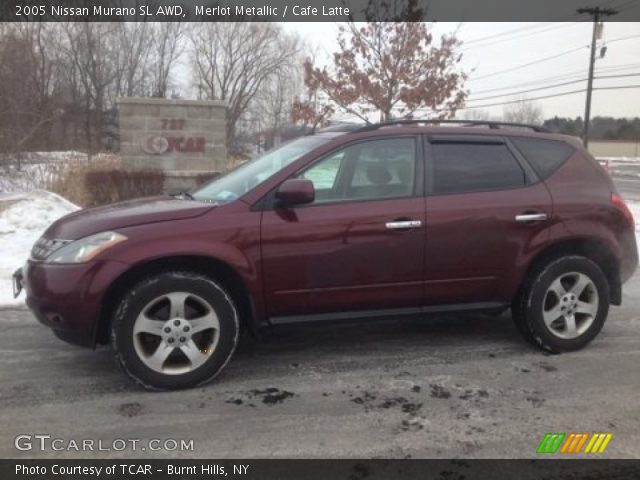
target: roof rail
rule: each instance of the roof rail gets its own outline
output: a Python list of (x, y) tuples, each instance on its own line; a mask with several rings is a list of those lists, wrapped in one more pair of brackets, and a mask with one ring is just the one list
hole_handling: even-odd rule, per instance
[(341, 132), (350, 132), (363, 127), (363, 123), (343, 122), (337, 122), (316, 130), (314, 133)]
[(539, 133), (551, 133), (549, 130), (541, 126), (528, 124), (493, 121), (471, 120), (449, 120), (431, 119), (415, 120), (396, 120), (372, 124), (368, 124), (358, 129), (350, 131), (353, 133), (358, 133), (376, 130), (383, 127), (399, 125), (433, 124), (437, 125), (442, 124), (458, 124), (463, 127), (472, 126), (484, 126), (493, 129), (499, 129), (505, 127), (527, 128)]

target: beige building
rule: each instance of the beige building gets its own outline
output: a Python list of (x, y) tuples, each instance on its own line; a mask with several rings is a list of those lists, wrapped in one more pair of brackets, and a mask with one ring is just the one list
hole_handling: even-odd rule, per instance
[(636, 141), (618, 140), (590, 140), (589, 143), (588, 149), (591, 154), (598, 158), (611, 157), (640, 157), (640, 140)]

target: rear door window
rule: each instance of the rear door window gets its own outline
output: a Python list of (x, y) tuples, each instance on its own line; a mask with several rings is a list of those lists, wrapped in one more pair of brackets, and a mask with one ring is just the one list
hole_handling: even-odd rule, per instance
[(516, 137), (510, 139), (527, 160), (540, 178), (544, 179), (550, 176), (554, 172), (572, 155), (575, 150), (573, 147), (561, 141)]
[(526, 174), (514, 156), (505, 144), (481, 143), (466, 143), (445, 142), (431, 144), (433, 181), (434, 193), (439, 194), (473, 192), (518, 188), (526, 185)]

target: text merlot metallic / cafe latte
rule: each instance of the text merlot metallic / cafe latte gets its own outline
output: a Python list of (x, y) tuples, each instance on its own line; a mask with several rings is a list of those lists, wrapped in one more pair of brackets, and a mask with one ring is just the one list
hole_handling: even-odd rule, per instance
[(195, 12), (197, 16), (231, 17), (232, 16), (268, 16), (275, 17), (279, 16), (284, 17), (288, 14), (295, 16), (313, 17), (328, 16), (337, 17), (350, 15), (349, 8), (340, 6), (330, 7), (324, 5), (317, 7), (310, 5), (297, 5), (281, 7), (276, 7), (267, 5), (256, 7), (246, 7), (238, 4), (234, 7), (228, 6), (216, 6), (212, 7), (196, 6)]

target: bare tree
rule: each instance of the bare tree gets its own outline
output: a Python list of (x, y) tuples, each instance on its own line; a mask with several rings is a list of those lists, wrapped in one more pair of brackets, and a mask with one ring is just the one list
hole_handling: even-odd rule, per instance
[(279, 144), (281, 134), (284, 127), (291, 123), (292, 113), (296, 99), (304, 90), (301, 53), (301, 41), (294, 35), (281, 37), (280, 41), (282, 50), (290, 51), (291, 55), (286, 63), (277, 71), (266, 79), (256, 96), (250, 107), (252, 118), (259, 118), (261, 126), (265, 127), (269, 135), (267, 141), (267, 147)]
[(168, 95), (172, 79), (172, 72), (183, 53), (185, 49), (185, 25), (178, 22), (161, 22), (156, 24), (153, 33), (153, 42), (151, 56), (150, 68), (151, 74), (152, 96), (164, 98)]
[[(76, 68), (78, 78), (83, 89), (86, 114), (86, 132), (88, 148), (91, 152), (96, 148), (101, 149), (105, 131), (105, 110), (115, 98), (114, 82), (118, 76), (118, 59), (119, 49), (117, 38), (118, 24), (108, 23), (77, 22), (65, 24), (65, 29), (67, 37), (65, 48), (70, 61)], [(94, 145), (94, 137), (98, 143)]]
[(295, 44), (286, 45), (281, 40), (285, 33), (279, 26), (268, 23), (221, 23), (199, 23), (193, 27), (190, 36), (194, 84), (200, 98), (223, 100), (227, 103), (227, 142), (233, 142), (238, 121), (247, 110), (265, 81), (282, 69), (291, 57)]
[(123, 22), (119, 23), (82, 23), (0, 22), (0, 151), (11, 153), (6, 157), (18, 158), (12, 153), (19, 150), (44, 148), (101, 150), (107, 145), (106, 141), (115, 135), (115, 99), (119, 96), (144, 96), (152, 94), (165, 96), (172, 80), (172, 73), (185, 46), (184, 25), (176, 23)]
[[(296, 95), (291, 108), (291, 120), (302, 125), (303, 129), (313, 132), (319, 127), (328, 125), (331, 117), (335, 114), (336, 108), (323, 93), (316, 89), (304, 88), (302, 92)], [(303, 66), (308, 62), (315, 64), (318, 53), (317, 48), (309, 52), (305, 60), (301, 62)], [(305, 53), (309, 50), (305, 49)]]
[(466, 110), (463, 110), (460, 116), (461, 119), (468, 120), (484, 121), (488, 121), (492, 118), (487, 110), (479, 109), (470, 109)]
[(127, 96), (144, 95), (147, 85), (148, 67), (153, 40), (151, 23), (143, 22), (125, 22), (117, 23), (114, 32), (117, 38), (118, 49), (115, 51), (117, 64), (116, 83), (115, 87), (117, 96)]
[(57, 100), (57, 94), (60, 88), (59, 76), (60, 68), (53, 43), (56, 38), (55, 28), (52, 24), (32, 23), (19, 23), (15, 24), (4, 24), (0, 32), (0, 110), (0, 150), (6, 154), (3, 163), (10, 160), (16, 160), (19, 168), (19, 156), (14, 155), (26, 147), (41, 147), (47, 144), (51, 124), (58, 114), (59, 104)]
[(543, 120), (543, 112), (541, 107), (532, 101), (526, 99), (526, 97), (521, 97), (516, 103), (505, 105), (503, 115), (505, 121), (510, 122), (532, 124), (541, 124)]

